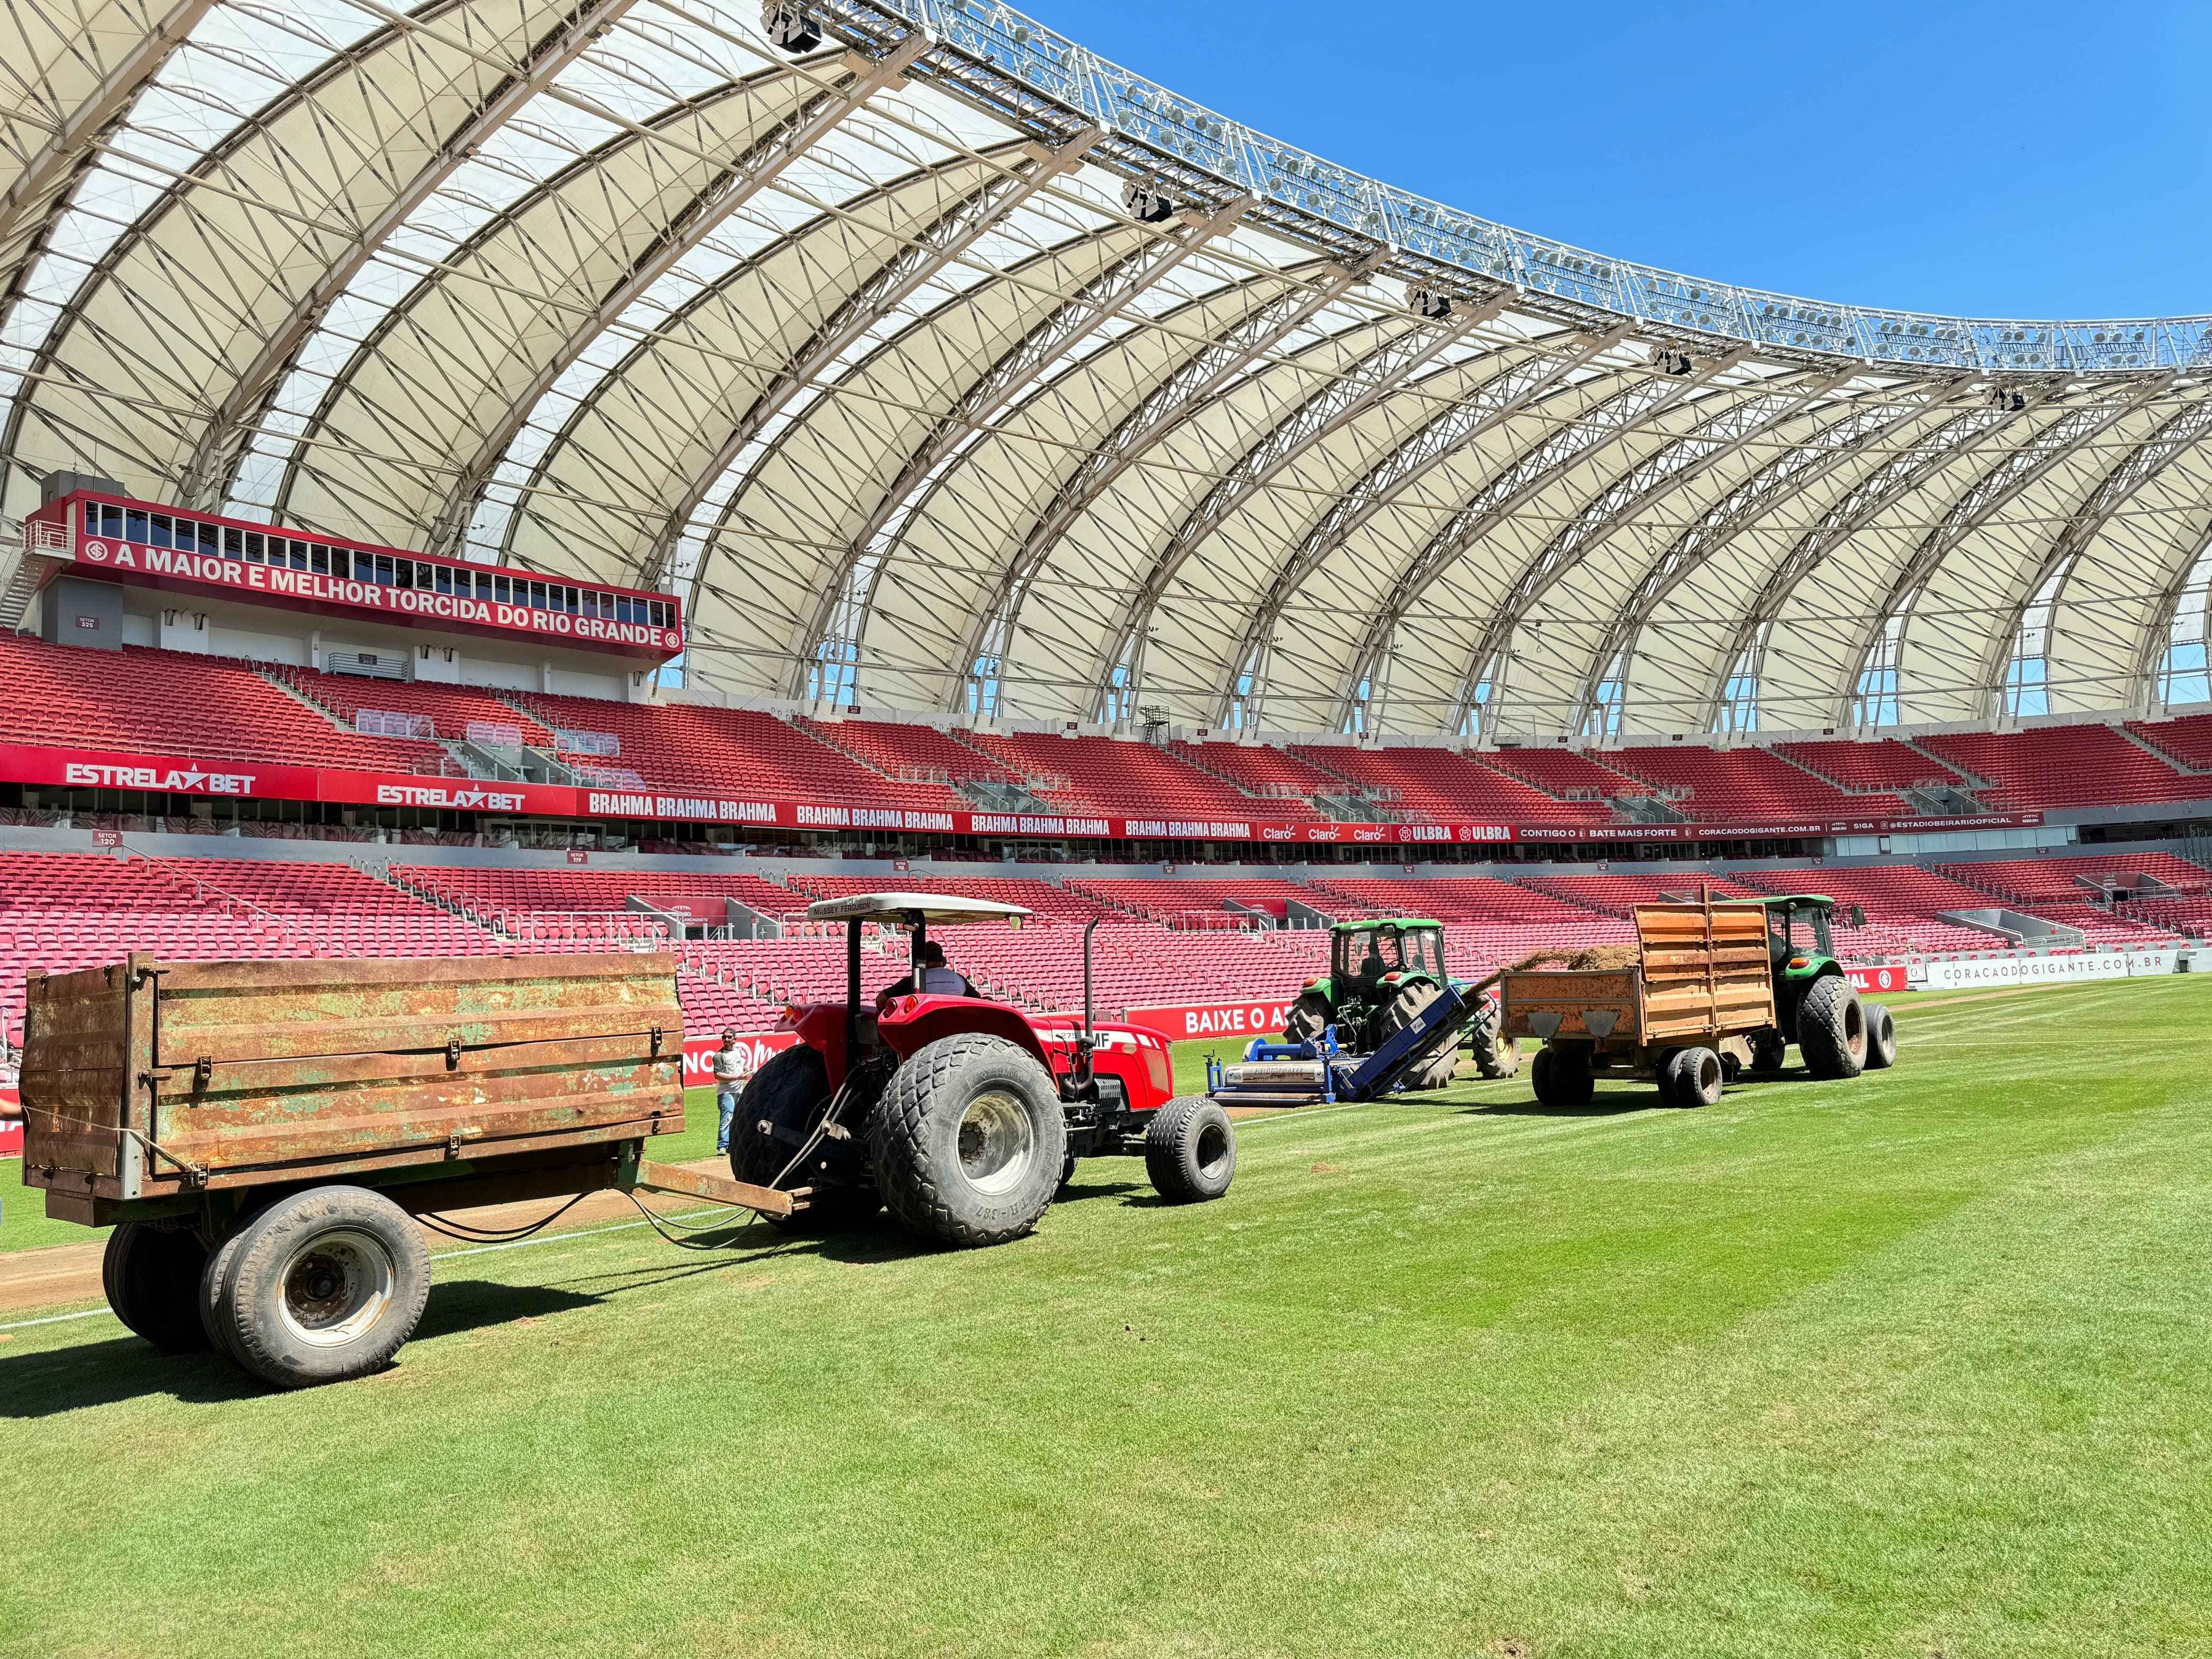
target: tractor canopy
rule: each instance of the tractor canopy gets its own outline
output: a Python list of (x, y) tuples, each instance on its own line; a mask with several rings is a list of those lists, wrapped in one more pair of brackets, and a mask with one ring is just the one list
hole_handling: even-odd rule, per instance
[(1308, 986), (1336, 1003), (1355, 994), (1356, 988), (1395, 987), (1414, 979), (1427, 978), (1442, 984), (1447, 981), (1442, 924), (1432, 919), (1372, 918), (1333, 924), (1330, 975)]
[(1033, 913), (1021, 906), (953, 895), (896, 891), (887, 891), (817, 901), (808, 907), (805, 919), (812, 921), (874, 922), (890, 926), (934, 927), (976, 922), (1005, 921), (1016, 926)]
[[(1808, 894), (1778, 895), (1727, 902), (1759, 905), (1766, 913), (1772, 969), (1778, 980), (1806, 981), (1841, 971), (1834, 956), (1832, 925), (1838, 906), (1827, 895)], [(1864, 925), (1863, 910), (1855, 904), (1848, 908), (1846, 918), (1853, 927)]]

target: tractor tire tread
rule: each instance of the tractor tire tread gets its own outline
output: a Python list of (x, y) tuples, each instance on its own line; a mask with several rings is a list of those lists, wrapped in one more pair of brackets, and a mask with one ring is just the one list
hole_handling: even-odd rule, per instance
[(898, 1068), (872, 1115), (875, 1175), (884, 1204), (902, 1224), (957, 1249), (1007, 1243), (1032, 1231), (1049, 1204), (1066, 1159), (1064, 1121), (1051, 1081), (1038, 1066), (1037, 1085), (1054, 1095), (1054, 1109), (1048, 1116), (1058, 1143), (1039, 1148), (1039, 1162), (1052, 1171), (1042, 1204), (998, 1224), (981, 1222), (957, 1206), (937, 1175), (926, 1143), (932, 1096), (951, 1086), (960, 1073), (974, 1065), (1012, 1055), (1035, 1067), (1034, 1058), (1004, 1037), (968, 1032), (939, 1039), (923, 1047)]
[[(1234, 1128), (1224, 1110), (1215, 1102), (1201, 1095), (1174, 1097), (1161, 1107), (1146, 1129), (1145, 1152), (1148, 1177), (1163, 1200), (1176, 1205), (1210, 1201), (1224, 1194), (1233, 1179), (1237, 1152)], [(1226, 1139), (1225, 1155), (1211, 1164), (1200, 1162), (1199, 1147), (1208, 1127), (1217, 1128)]]
[[(1864, 1069), (1867, 1042), (1863, 1005), (1858, 1004), (1856, 991), (1847, 978), (1837, 973), (1815, 981), (1803, 994), (1797, 1016), (1797, 1042), (1808, 1073), (1816, 1079), (1832, 1080), (1856, 1077)], [(1850, 1015), (1855, 1006), (1860, 1009), (1858, 1041), (1855, 1048), (1850, 1037)]]

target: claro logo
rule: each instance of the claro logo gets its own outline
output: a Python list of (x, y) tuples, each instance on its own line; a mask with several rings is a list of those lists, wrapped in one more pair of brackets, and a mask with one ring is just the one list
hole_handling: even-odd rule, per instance
[(68, 763), (64, 769), (65, 784), (173, 793), (195, 793), (241, 796), (252, 793), (254, 775), (228, 775), (200, 771), (77, 763)]

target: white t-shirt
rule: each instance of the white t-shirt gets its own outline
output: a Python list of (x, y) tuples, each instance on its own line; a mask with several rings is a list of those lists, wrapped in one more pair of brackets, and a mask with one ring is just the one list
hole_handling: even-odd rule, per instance
[(918, 989), (924, 994), (957, 995), (964, 994), (967, 988), (963, 977), (948, 966), (933, 965), (923, 968), (916, 976)]
[(748, 1074), (746, 1053), (742, 1047), (734, 1046), (728, 1048), (717, 1048), (713, 1054), (713, 1073), (717, 1082), (743, 1081)]

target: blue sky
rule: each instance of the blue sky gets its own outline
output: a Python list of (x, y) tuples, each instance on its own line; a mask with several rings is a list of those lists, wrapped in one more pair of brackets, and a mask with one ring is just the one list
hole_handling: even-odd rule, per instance
[(1487, 216), (1621, 257), (1819, 298), (1984, 316), (2091, 317), (2212, 313), (2212, 2), (2144, 3), (1621, 4), (1599, 0), (1568, 6), (1321, 4), (1316, 0), (1030, 0), (1024, 9), (1080, 42), (1216, 109), (1342, 162)]

